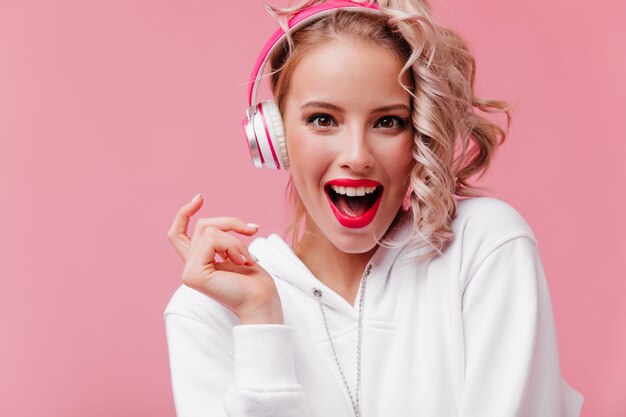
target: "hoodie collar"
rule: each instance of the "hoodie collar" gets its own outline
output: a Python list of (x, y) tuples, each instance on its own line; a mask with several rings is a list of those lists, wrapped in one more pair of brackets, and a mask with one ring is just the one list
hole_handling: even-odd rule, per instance
[[(279, 234), (273, 233), (266, 238), (258, 237), (249, 244), (249, 251), (259, 259), (259, 264), (275, 278), (289, 283), (297, 287), (313, 298), (315, 288), (323, 292), (322, 302), (330, 307), (352, 313), (356, 311), (358, 298), (353, 306), (338, 294), (316, 278), (313, 274), (297, 256)], [(379, 246), (367, 263), (372, 265), (372, 269), (368, 279), (368, 292), (384, 287), (386, 279), (393, 264), (405, 245), (391, 248)], [(402, 240), (407, 237), (411, 230), (409, 222), (405, 222), (389, 235), (394, 239)]]

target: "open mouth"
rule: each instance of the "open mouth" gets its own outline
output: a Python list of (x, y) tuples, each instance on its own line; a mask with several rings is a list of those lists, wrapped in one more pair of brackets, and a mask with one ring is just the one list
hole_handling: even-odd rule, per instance
[(326, 185), (325, 190), (332, 204), (343, 214), (350, 217), (357, 217), (361, 216), (370, 210), (378, 200), (382, 192), (382, 186), (370, 187), (343, 187)]
[(332, 181), (324, 187), (328, 202), (332, 212), (337, 220), (342, 226), (350, 228), (362, 228), (367, 226), (373, 221), (375, 217), (381, 202), (384, 189), (382, 185), (376, 181), (370, 180), (362, 180), (340, 179)]

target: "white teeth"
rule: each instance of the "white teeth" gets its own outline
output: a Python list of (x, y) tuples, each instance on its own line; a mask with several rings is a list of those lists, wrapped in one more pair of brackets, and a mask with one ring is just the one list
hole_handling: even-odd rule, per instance
[(336, 193), (349, 196), (363, 196), (366, 194), (370, 194), (375, 191), (376, 187), (348, 187), (333, 185), (331, 185), (332, 188)]

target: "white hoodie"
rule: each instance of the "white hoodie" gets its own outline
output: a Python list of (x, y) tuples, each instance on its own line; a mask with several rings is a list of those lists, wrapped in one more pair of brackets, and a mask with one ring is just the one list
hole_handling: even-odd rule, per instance
[[(362, 417), (578, 417), (584, 398), (564, 382), (560, 373), (556, 335), (549, 293), (533, 233), (518, 212), (508, 204), (492, 198), (482, 197), (460, 201), (452, 225), (456, 237), (438, 258), (420, 264), (406, 248), (378, 248), (370, 260), (372, 267), (367, 283), (364, 306), (360, 409)], [(330, 417), (355, 415), (333, 356), (314, 289), (321, 290), (331, 336), (347, 382), (355, 390), (357, 328), (359, 295), (354, 306), (315, 278), (279, 235), (255, 239), (248, 248), (276, 281), (284, 313), (285, 325), (240, 325), (236, 316), (211, 298), (182, 285), (173, 296), (165, 312), (174, 398), (178, 417)], [(410, 232), (406, 224), (397, 236)]]

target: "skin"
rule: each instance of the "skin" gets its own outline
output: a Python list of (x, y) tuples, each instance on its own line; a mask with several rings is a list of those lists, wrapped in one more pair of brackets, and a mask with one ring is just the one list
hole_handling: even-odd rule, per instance
[[(317, 278), (353, 304), (363, 270), (377, 247), (377, 243), (387, 230), (401, 205), (408, 186), (413, 138), (410, 120), (410, 96), (396, 80), (403, 65), (393, 54), (372, 44), (347, 40), (339, 40), (310, 51), (295, 69), (286, 99), (283, 117), (293, 182), (307, 211), (304, 237), (293, 250)], [(324, 183), (335, 178), (370, 179), (378, 181), (384, 188), (381, 203), (375, 218), (369, 225), (356, 229), (343, 227), (336, 219), (327, 200)]]
[[(365, 266), (378, 247), (377, 243), (389, 227), (400, 207), (408, 186), (413, 132), (410, 126), (410, 97), (396, 81), (403, 65), (393, 54), (371, 43), (356, 42), (344, 39), (335, 41), (310, 51), (294, 70), (286, 99), (283, 117), (292, 177), (296, 188), (307, 210), (304, 236), (293, 250), (316, 277), (352, 304)], [(204, 199), (200, 196), (178, 210), (167, 236), (184, 262), (183, 283), (215, 299), (239, 317), (242, 324), (265, 323), (283, 324), (281, 303), (273, 279), (255, 260), (235, 234), (252, 235), (259, 230), (234, 217), (202, 218), (197, 221), (192, 238), (187, 233), (190, 219), (203, 205)], [(324, 184), (334, 178), (374, 179), (384, 186), (381, 204), (373, 221), (363, 228), (353, 229), (342, 226), (333, 215), (325, 194)]]
[(212, 298), (226, 307), (239, 317), (241, 324), (283, 323), (282, 309), (276, 287), (270, 275), (258, 265), (243, 243), (229, 231), (249, 236), (258, 232), (258, 226), (252, 226), (235, 217), (202, 218), (198, 220), (191, 238), (187, 234), (188, 225), (191, 217), (202, 207), (204, 200), (199, 194), (196, 198), (179, 209), (167, 234), (168, 238), (185, 263), (182, 278), (184, 284), (201, 292)]

